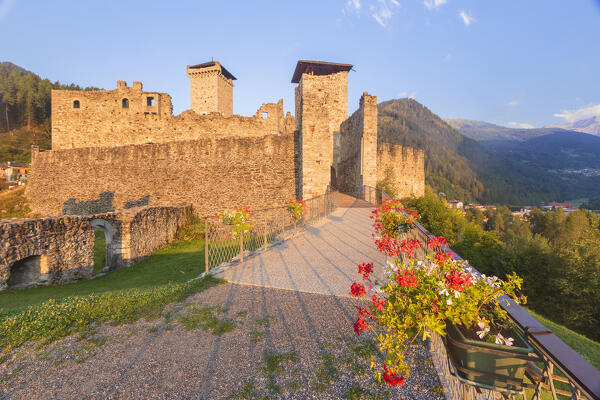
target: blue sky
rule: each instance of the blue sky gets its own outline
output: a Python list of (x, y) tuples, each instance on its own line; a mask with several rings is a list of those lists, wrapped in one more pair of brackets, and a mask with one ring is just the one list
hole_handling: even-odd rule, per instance
[(185, 66), (213, 59), (221, 61), (238, 79), (234, 91), (234, 113), (251, 116), (261, 104), (284, 98), (285, 109), (293, 112), (293, 85), (290, 81), (297, 59), (321, 60), (355, 64), (349, 80), (349, 111), (355, 110), (362, 91), (377, 95), (379, 101), (411, 96), (441, 116), (482, 120), (508, 126), (538, 126), (578, 119), (600, 113), (600, 0), (417, 0), (189, 1), (122, 1), (0, 0), (0, 61), (10, 61), (51, 80), (114, 89), (118, 80), (142, 80), (145, 89), (171, 93), (176, 114), (189, 108), (189, 83)]

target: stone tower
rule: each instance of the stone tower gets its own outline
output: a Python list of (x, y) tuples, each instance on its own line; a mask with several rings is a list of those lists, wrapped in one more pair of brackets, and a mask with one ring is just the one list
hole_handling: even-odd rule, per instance
[(334, 138), (339, 135), (341, 123), (348, 118), (348, 71), (352, 70), (352, 65), (326, 62), (299, 60), (292, 78), (292, 83), (298, 84), (295, 90), (296, 127), (297, 131), (295, 141), (296, 152), (295, 167), (297, 176), (296, 181), (297, 185), (296, 192), (298, 198), (308, 199), (325, 193), (332, 177), (332, 168), (334, 164)]
[(233, 80), (237, 79), (217, 61), (212, 61), (201, 64), (191, 66), (187, 66), (187, 73), (190, 78), (190, 89), (191, 109), (199, 114), (205, 114), (213, 112), (217, 112), (226, 117), (233, 115)]

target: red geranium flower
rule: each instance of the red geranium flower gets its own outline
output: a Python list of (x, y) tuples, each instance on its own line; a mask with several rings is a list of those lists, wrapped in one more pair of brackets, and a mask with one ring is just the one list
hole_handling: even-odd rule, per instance
[(357, 297), (361, 297), (365, 295), (366, 293), (365, 287), (362, 283), (358, 283), (354, 282), (351, 286), (351, 290), (350, 294)]
[(461, 292), (465, 289), (472, 285), (472, 283), (467, 274), (461, 271), (456, 270), (452, 270), (451, 272), (446, 274), (445, 277), (446, 281), (446, 285), (455, 290)]
[(358, 272), (363, 276), (363, 280), (367, 280), (368, 279), (370, 274), (373, 270), (373, 263), (367, 263), (369, 264), (362, 262), (364, 263), (359, 264), (358, 267)]
[(448, 260), (453, 258), (453, 256), (451, 252), (447, 253), (446, 252), (438, 251), (435, 256), (435, 261), (438, 265), (442, 265)]
[(360, 332), (367, 329), (367, 325), (364, 320), (364, 316), (360, 316), (356, 321), (354, 324), (354, 330), (358, 336), (359, 334), (360, 336)]
[(417, 250), (421, 248), (421, 246), (422, 242), (417, 239), (404, 239), (401, 244), (400, 248), (402, 252), (403, 253), (409, 257), (411, 257)]
[(371, 299), (375, 308), (383, 312), (386, 303), (385, 301), (378, 298), (376, 297), (378, 296), (373, 295)]
[(403, 286), (411, 288), (416, 288), (418, 285), (417, 280), (415, 276), (414, 271), (411, 271), (403, 270), (401, 274), (399, 271), (397, 278), (399, 286)]
[(445, 237), (441, 236), (437, 237), (436, 237), (429, 239), (429, 247), (432, 249), (440, 247), (447, 244)]
[(385, 365), (384, 366), (384, 371), (383, 378), (386, 383), (393, 387), (397, 386), (401, 386), (405, 384), (406, 383), (404, 380), (404, 376), (397, 377), (397, 373), (389, 371)]

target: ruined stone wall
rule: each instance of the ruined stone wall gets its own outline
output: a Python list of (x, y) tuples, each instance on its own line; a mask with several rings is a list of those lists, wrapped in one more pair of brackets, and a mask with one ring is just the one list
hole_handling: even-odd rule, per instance
[[(0, 221), (0, 290), (6, 289), (10, 286), (16, 288), (21, 288), (42, 285), (60, 284), (90, 277), (93, 269), (93, 258), (94, 236), (93, 231), (89, 227), (89, 219), (85, 217), (70, 216), (56, 218), (16, 219)], [(36, 260), (29, 260), (29, 264), (33, 263), (36, 265), (26, 265), (31, 270), (25, 273), (12, 269), (16, 264), (25, 259), (34, 256)], [(11, 280), (11, 271), (14, 275)]]
[(269, 135), (261, 137), (241, 138), (218, 138), (116, 147), (102, 147), (40, 152), (32, 151), (32, 167), (25, 193), (33, 210), (43, 215), (59, 215), (66, 211), (75, 210), (84, 214), (88, 209), (98, 212), (98, 202), (103, 201), (105, 211), (119, 210), (136, 205), (164, 205), (193, 204), (196, 213), (202, 216), (212, 215), (237, 205), (244, 204), (256, 209), (281, 205), (294, 196), (293, 135)]
[(424, 152), (423, 150), (384, 143), (379, 143), (377, 151), (377, 182), (386, 181), (391, 184), (395, 191), (396, 197), (400, 198), (413, 196), (418, 197), (423, 196), (425, 191), (425, 175)]
[(134, 264), (157, 250), (164, 245), (174, 240), (179, 230), (185, 225), (192, 213), (192, 206), (182, 206), (178, 207), (145, 207), (128, 210), (122, 213), (127, 217), (128, 229), (126, 229), (123, 239), (123, 243), (129, 247), (127, 256), (124, 260), (124, 264), (129, 265)]
[(334, 165), (335, 175), (335, 187), (342, 192), (357, 197), (362, 196), (363, 185), (376, 186), (377, 178), (377, 98), (364, 92), (360, 100), (359, 109), (349, 118), (341, 124), (340, 133), (337, 137), (339, 145), (334, 148), (335, 154), (334, 159), (339, 161)]
[(107, 270), (113, 270), (131, 265), (149, 255), (175, 238), (179, 229), (184, 226), (191, 212), (191, 205), (177, 207), (140, 207), (117, 213), (108, 213), (80, 216), (70, 216), (4, 220), (0, 221), (0, 289), (62, 284), (91, 277), (93, 268), (94, 244), (94, 229), (102, 229), (106, 235), (107, 257)]
[(302, 198), (309, 198), (324, 194), (331, 179), (331, 169), (333, 165), (333, 138), (340, 129), (341, 123), (347, 119), (347, 85), (348, 75), (347, 70), (327, 75), (317, 75), (303, 74), (296, 89), (296, 125), (301, 137), (299, 141), (301, 148), (301, 159), (300, 163), (301, 175)]
[[(127, 87), (124, 82), (119, 82), (116, 90), (108, 91), (76, 91), (52, 90), (52, 150), (88, 147), (99, 147), (122, 146), (134, 144), (157, 143), (218, 137), (239, 136), (243, 137), (285, 133), (294, 125), (294, 118), (290, 115), (284, 116), (282, 99), (277, 104), (270, 103), (262, 105), (256, 114), (251, 117), (232, 115), (225, 117), (219, 113), (202, 114), (189, 110), (177, 116), (173, 116), (170, 95), (163, 93), (143, 92), (141, 83), (134, 82), (134, 87)], [(123, 109), (123, 99), (128, 99), (129, 107)], [(147, 106), (149, 96), (153, 99), (154, 106)], [(72, 108), (75, 100), (79, 101), (79, 108)], [(263, 116), (263, 109), (268, 113), (265, 119)]]

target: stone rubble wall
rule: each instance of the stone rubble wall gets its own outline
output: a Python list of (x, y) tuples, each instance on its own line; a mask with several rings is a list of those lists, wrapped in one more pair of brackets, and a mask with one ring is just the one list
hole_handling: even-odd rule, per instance
[(32, 256), (40, 256), (39, 272), (31, 275), (31, 280), (21, 287), (63, 284), (69, 282), (90, 278), (93, 270), (94, 242), (94, 228), (101, 228), (107, 236), (108, 258), (107, 263), (112, 270), (128, 266), (139, 261), (174, 239), (179, 229), (184, 226), (192, 210), (190, 205), (177, 207), (139, 207), (119, 213), (109, 213), (81, 216), (71, 215), (56, 217), (13, 219), (0, 221), (0, 290), (7, 289), (12, 267), (18, 262)]
[(424, 151), (419, 149), (415, 149), (398, 145), (392, 145), (388, 143), (379, 143), (377, 151), (377, 182), (388, 180), (392, 185), (396, 192), (397, 198), (410, 197), (420, 197), (424, 195), (425, 191), (425, 174)]
[(67, 211), (83, 214), (121, 210), (135, 205), (170, 206), (184, 204), (192, 204), (196, 213), (201, 216), (213, 215), (240, 204), (247, 205), (255, 209), (279, 206), (294, 197), (294, 151), (293, 134), (241, 138), (230, 137), (115, 147), (102, 147), (47, 151), (43, 152), (32, 151), (32, 168), (26, 188), (26, 195), (33, 211), (42, 215), (60, 215)]
[[(216, 137), (250, 137), (271, 134), (292, 133), (295, 122), (291, 114), (284, 115), (283, 102), (263, 104), (254, 116), (248, 117), (230, 114), (223, 116), (219, 111), (204, 115), (188, 110), (176, 116), (172, 115), (172, 105), (171, 98), (167, 93), (147, 92), (142, 91), (141, 83), (135, 81), (133, 87), (127, 87), (124, 82), (118, 82), (117, 89), (108, 91), (102, 90), (86, 91), (52, 90), (52, 149), (56, 150), (89, 147), (107, 147), (201, 139)], [(122, 99), (129, 99), (129, 108), (122, 108)], [(146, 106), (148, 97), (154, 98), (154, 106)], [(80, 109), (72, 108), (75, 100), (79, 101)], [(263, 111), (268, 114), (263, 118)]]
[(361, 96), (359, 109), (349, 118), (341, 124), (340, 132), (336, 139), (339, 145), (335, 147), (337, 155), (333, 158), (339, 161), (335, 165), (335, 187), (342, 192), (357, 197), (361, 197), (364, 185), (375, 186), (377, 181), (377, 119), (378, 113), (376, 96), (371, 96), (366, 92)]

